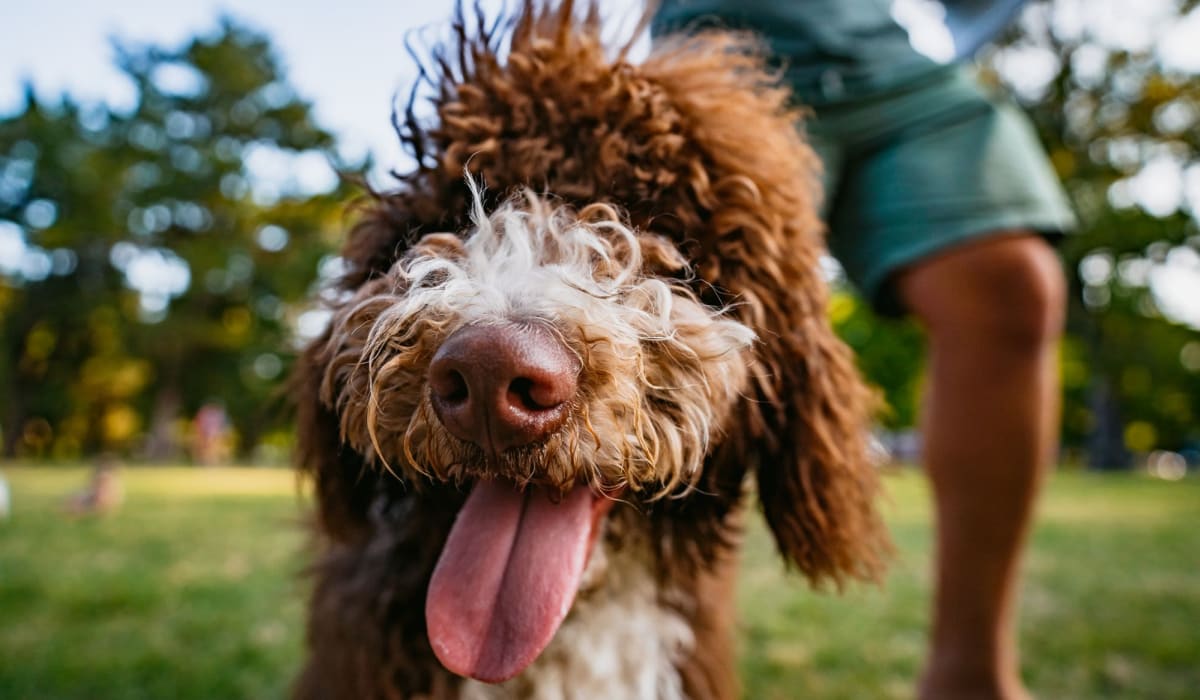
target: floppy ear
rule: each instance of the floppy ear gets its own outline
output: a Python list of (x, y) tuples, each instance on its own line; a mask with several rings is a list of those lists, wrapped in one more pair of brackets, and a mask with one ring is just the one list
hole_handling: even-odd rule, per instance
[(796, 130), (801, 114), (788, 106), (789, 94), (776, 86), (745, 39), (721, 32), (664, 42), (642, 67), (669, 99), (692, 151), (676, 171), (685, 173), (668, 215), (656, 216), (652, 229), (674, 228), (671, 238), (698, 242), (696, 264), (701, 294), (712, 304), (732, 304), (731, 313), (759, 334), (750, 396), (726, 430), (726, 443), (715, 450), (707, 469), (736, 473), (747, 465), (755, 471), (762, 508), (782, 554), (815, 583), (878, 578), (891, 547), (875, 507), (879, 481), (867, 450), (873, 396), (858, 374), (849, 349), (834, 335), (826, 315), (827, 290), (819, 267), (823, 228), (817, 217), (820, 163)]
[(868, 452), (869, 410), (875, 401), (857, 373), (848, 349), (834, 335), (822, 315), (803, 318), (792, 316), (792, 329), (778, 329), (780, 335), (765, 340), (759, 354), (762, 373), (759, 378), (764, 438), (756, 459), (758, 491), (763, 510), (781, 551), (814, 581), (827, 577), (840, 585), (845, 578), (878, 579), (890, 547), (875, 507), (879, 481)]
[(320, 399), (330, 333), (328, 329), (321, 337), (311, 343), (299, 358), (291, 378), (291, 392), (297, 413), (297, 449), (300, 468), (314, 480), (321, 530), (337, 540), (346, 541), (358, 539), (366, 534), (368, 527), (367, 512), (375, 491), (378, 475), (366, 467), (362, 457), (342, 442), (337, 414)]
[[(395, 486), (380, 479), (395, 480), (391, 474), (385, 476), (367, 464), (362, 455), (345, 442), (329, 388), (329, 371), (340, 347), (334, 336), (336, 329), (331, 326), (305, 348), (291, 374), (290, 391), (297, 415), (297, 455), (300, 466), (314, 481), (322, 531), (341, 541), (350, 541), (366, 535), (369, 527), (368, 509), (380, 490)], [(453, 234), (430, 235), (418, 241), (420, 222), (410, 214), (411, 207), (419, 198), (412, 189), (384, 195), (369, 193), (357, 206), (357, 222), (350, 230), (341, 252), (346, 267), (336, 286), (343, 294), (355, 292), (386, 272), (405, 252), (453, 248), (462, 245)], [(333, 295), (334, 312), (346, 298)]]

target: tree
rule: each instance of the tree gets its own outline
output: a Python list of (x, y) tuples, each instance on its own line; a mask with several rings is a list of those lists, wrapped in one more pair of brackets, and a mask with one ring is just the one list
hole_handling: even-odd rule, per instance
[[(1200, 448), (1200, 341), (1194, 306), (1190, 323), (1173, 314), (1163, 290), (1168, 275), (1190, 275), (1200, 287), (1200, 94), (1199, 65), (1179, 66), (1163, 48), (1200, 24), (1196, 0), (1159, 6), (1161, 12), (1116, 18), (1088, 11), (1076, 0), (1043, 0), (1031, 3), (1012, 30), (979, 58), (983, 81), (1018, 96), (1030, 115), (1079, 214), (1081, 228), (1060, 247), (1073, 290), (1061, 361), (1064, 388), (1063, 436), (1066, 447), (1087, 448), (1091, 465), (1126, 466), (1132, 453)], [(921, 372), (922, 335), (913, 325), (880, 320), (849, 293), (837, 293), (830, 311), (839, 333), (855, 349), (863, 372), (888, 402), (881, 423), (892, 430), (912, 427)]]
[[(196, 39), (177, 51), (151, 46), (118, 46), (118, 64), (137, 89), (136, 108), (122, 115), (101, 106), (82, 107), (65, 98), (57, 105), (42, 104), (29, 88), (22, 111), (0, 121), (0, 235), (18, 262), (0, 269), (0, 309), (3, 313), (4, 433), (6, 453), (50, 451), (60, 454), (142, 448), (152, 457), (170, 456), (178, 446), (178, 421), (211, 400), (223, 403), (248, 452), (266, 430), (281, 425), (280, 412), (268, 408), (292, 356), (294, 314), (311, 293), (319, 262), (332, 250), (348, 188), (334, 177), (327, 163), (336, 163), (333, 137), (314, 123), (310, 107), (286, 82), (266, 37), (224, 19), (213, 35)], [(314, 195), (301, 179), (324, 172), (323, 194)]]
[(1063, 243), (1062, 251), (1073, 288), (1064, 358), (1064, 437), (1069, 444), (1091, 443), (1091, 464), (1117, 467), (1127, 462), (1127, 453), (1158, 448), (1181, 450), (1200, 439), (1200, 335), (1182, 319), (1168, 314), (1165, 276), (1190, 273), (1200, 280), (1199, 190), (1187, 197), (1184, 182), (1200, 183), (1200, 65), (1183, 65), (1164, 49), (1200, 22), (1196, 0), (1163, 5), (1161, 13), (1117, 18), (1086, 12), (1079, 2), (1059, 0), (1032, 3), (1010, 36), (985, 57), (985, 76), (1014, 90), (1026, 105), (1079, 214), (1082, 229)]
[(923, 334), (912, 320), (883, 319), (874, 314), (868, 305), (843, 285), (839, 285), (831, 298), (830, 315), (837, 333), (854, 350), (859, 368), (870, 383), (876, 387), (883, 404), (878, 420), (887, 430), (901, 430), (913, 427), (916, 423), (925, 343)]

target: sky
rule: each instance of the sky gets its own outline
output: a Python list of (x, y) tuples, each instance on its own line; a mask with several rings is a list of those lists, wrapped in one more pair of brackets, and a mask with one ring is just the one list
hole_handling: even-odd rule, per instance
[[(339, 2), (304, 0), (7, 0), (0, 2), (0, 114), (11, 113), (20, 106), (23, 80), (31, 78), (40, 97), (54, 98), (66, 91), (80, 101), (104, 101), (117, 108), (132, 106), (134, 88), (113, 65), (112, 37), (125, 42), (178, 46), (196, 34), (214, 30), (218, 16), (227, 14), (269, 34), (278, 51), (287, 75), (301, 95), (313, 101), (318, 122), (338, 135), (343, 154), (355, 159), (370, 150), (383, 171), (403, 160), (389, 119), (395, 97), (404, 98), (415, 76), (413, 63), (404, 47), (405, 36), (412, 31), (436, 31), (445, 26), (453, 11), (453, 0), (343, 0)], [(629, 15), (640, 6), (639, 0), (602, 0), (614, 15)], [(505, 0), (481, 0), (484, 8), (501, 8)]]
[[(339, 3), (309, 0), (1, 0), (0, 5), (0, 115), (18, 110), (24, 81), (31, 80), (40, 96), (52, 99), (65, 92), (82, 102), (105, 101), (117, 109), (132, 106), (133, 88), (113, 65), (111, 40), (177, 46), (193, 35), (213, 30), (220, 15), (225, 13), (271, 35), (289, 78), (301, 95), (313, 101), (318, 122), (338, 135), (344, 157), (355, 160), (370, 151), (378, 164), (377, 183), (389, 167), (406, 166), (389, 120), (394, 100), (405, 96), (415, 74), (403, 40), (410, 31), (438, 31), (452, 14), (453, 0), (343, 0)], [(1109, 45), (1134, 50), (1152, 47), (1165, 64), (1200, 75), (1200, 9), (1181, 22), (1166, 26), (1174, 0), (1062, 0), (1052, 20), (1060, 30), (1088, 32)], [(1200, 165), (1157, 160), (1115, 190), (1115, 204), (1138, 205), (1153, 213), (1185, 206), (1200, 215)], [(1200, 260), (1182, 255), (1149, 277), (1160, 308), (1200, 329)], [(909, 29), (914, 45), (935, 58), (953, 53), (946, 30), (937, 22), (942, 8), (931, 0), (896, 0), (893, 12)], [(1018, 91), (1035, 91), (1054, 70), (1056, 57), (1027, 51), (1006, 57)], [(601, 0), (610, 16), (629, 17), (641, 6), (639, 0)], [(286, 173), (295, 165), (263, 157), (250, 165), (254, 174)], [(331, 181), (331, 175), (318, 172), (309, 179), (316, 183)], [(484, 8), (498, 8), (504, 0), (481, 0)], [(311, 168), (320, 172), (323, 162), (309, 162)]]
[(336, 3), (293, 0), (218, 1), (214, 0), (106, 0), (99, 2), (76, 0), (10, 0), (0, 5), (0, 113), (12, 112), (20, 103), (22, 79), (32, 79), (40, 96), (52, 98), (65, 91), (82, 101), (103, 100), (118, 108), (132, 104), (133, 88), (112, 64), (111, 38), (176, 46), (197, 33), (212, 31), (220, 14), (228, 14), (270, 34), (282, 58), (287, 74), (301, 94), (314, 101), (319, 123), (337, 133), (347, 155), (361, 155), (369, 149), (385, 162), (399, 157), (389, 119), (394, 95), (402, 94), (415, 75), (403, 43), (407, 31), (447, 20), (453, 4), (445, 0), (348, 0)]

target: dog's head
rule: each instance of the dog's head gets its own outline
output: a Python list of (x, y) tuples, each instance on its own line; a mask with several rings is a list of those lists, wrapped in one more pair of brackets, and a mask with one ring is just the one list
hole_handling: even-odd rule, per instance
[(476, 199), (472, 227), (461, 236), (437, 233), (424, 236), (384, 274), (361, 286), (336, 312), (321, 360), (324, 372), (319, 399), (337, 413), (344, 442), (370, 465), (416, 485), (441, 484), (471, 490), (434, 572), (427, 609), (430, 636), (441, 660), (458, 673), (492, 681), (513, 676), (542, 649), (569, 608), (602, 518), (617, 497), (636, 502), (680, 495), (698, 479), (712, 440), (722, 437), (728, 415), (747, 389), (751, 329), (703, 303), (675, 276), (687, 269), (683, 258), (664, 239), (632, 231), (611, 206), (596, 205), (577, 211), (528, 194), (506, 202), (488, 216)]
[(477, 198), (472, 227), (460, 235), (436, 233), (423, 236), (387, 273), (363, 285), (336, 311), (327, 343), (320, 399), (338, 413), (345, 443), (379, 468), (403, 470), (402, 478), (463, 486), (483, 479), (564, 492), (583, 484), (599, 492), (665, 495), (695, 482), (711, 441), (746, 388), (752, 331), (720, 310), (705, 305), (675, 276), (687, 270), (685, 259), (665, 239), (633, 231), (612, 206), (596, 205), (577, 211), (526, 192), (487, 215)]
[(348, 265), (329, 329), (303, 355), (297, 374), (302, 459), (316, 477), (323, 528), (337, 540), (365, 539), (380, 525), (369, 516), (378, 499), (419, 499), (422, 493), (468, 492), (452, 531), (428, 533), (445, 544), (430, 562), (425, 620), (434, 651), (452, 671), (494, 682), (512, 676), (541, 651), (570, 607), (599, 525), (616, 499), (678, 518), (657, 528), (653, 543), (679, 558), (706, 557), (724, 532), (747, 469), (755, 472), (765, 513), (784, 555), (815, 580), (874, 576), (886, 546), (872, 504), (876, 481), (864, 450), (869, 400), (846, 350), (829, 329), (817, 259), (821, 247), (814, 200), (815, 161), (792, 125), (797, 116), (742, 41), (723, 34), (672, 44), (637, 67), (604, 51), (595, 15), (576, 21), (569, 2), (554, 10), (527, 4), (501, 51), (485, 27), (438, 53), (434, 121), (422, 124), (410, 109), (401, 133), (419, 161), (400, 190), (374, 199), (343, 251)]

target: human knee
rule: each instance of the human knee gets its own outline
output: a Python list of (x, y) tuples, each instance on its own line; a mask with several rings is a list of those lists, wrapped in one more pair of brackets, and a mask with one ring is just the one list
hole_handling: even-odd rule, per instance
[(964, 336), (999, 347), (1023, 350), (1039, 348), (1056, 339), (1061, 332), (1066, 306), (1066, 282), (1057, 255), (1043, 239), (1031, 234), (1001, 238), (946, 257), (921, 272), (925, 277), (910, 301), (913, 310), (935, 334)]
[(1061, 332), (1066, 307), (1066, 283), (1058, 257), (1041, 238), (1030, 238), (1002, 248), (991, 260), (984, 263), (989, 269), (980, 271), (983, 283), (977, 293), (983, 295), (985, 303), (995, 309), (989, 323), (997, 341), (1006, 341), (1023, 345), (1038, 345), (1057, 338)]

